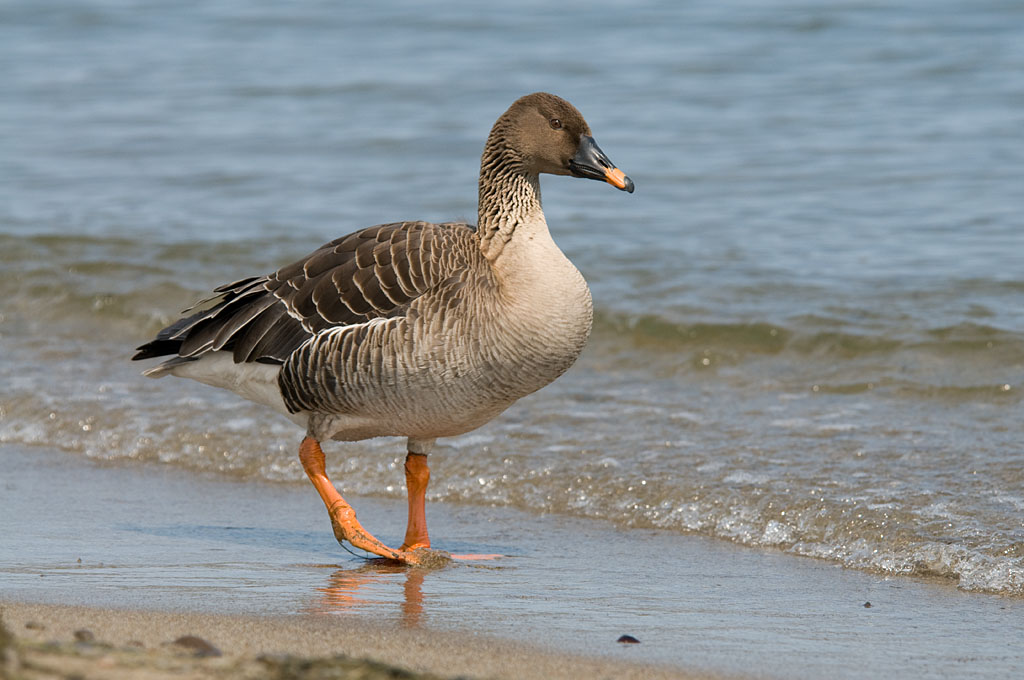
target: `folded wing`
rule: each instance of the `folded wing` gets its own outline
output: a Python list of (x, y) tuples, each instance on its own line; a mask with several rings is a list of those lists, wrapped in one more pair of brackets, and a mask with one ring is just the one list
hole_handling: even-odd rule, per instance
[(216, 295), (199, 304), (217, 300), (213, 306), (183, 318), (159, 332), (155, 339), (138, 348), (135, 360), (171, 355), (170, 365), (196, 359), (211, 351), (231, 351), (235, 363), (256, 362), (280, 364), (312, 337), (326, 329), (365, 323), (373, 319), (400, 316), (412, 301), (443, 282), (461, 264), (452, 260), (459, 253), (471, 253), (480, 249), (453, 247), (455, 242), (474, 238), (469, 225), (449, 223), (401, 222), (370, 227), (328, 243), (306, 257), (267, 276), (247, 278), (215, 289)]

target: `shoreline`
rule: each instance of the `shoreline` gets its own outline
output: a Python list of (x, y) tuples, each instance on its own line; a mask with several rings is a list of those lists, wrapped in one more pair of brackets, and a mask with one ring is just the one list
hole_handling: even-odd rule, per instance
[[(635, 663), (545, 650), (530, 645), (473, 634), (381, 626), (365, 620), (318, 616), (270, 616), (187, 613), (28, 603), (0, 600), (0, 623), (11, 636), (3, 667), (11, 679), (54, 677), (109, 678), (128, 677), (151, 680), (173, 677), (214, 677), (218, 678), (291, 677), (319, 668), (326, 678), (482, 678), (509, 679), (602, 677), (692, 680), (728, 677), (722, 675), (674, 669), (642, 662), (642, 645), (635, 645), (638, 659)], [(187, 647), (173, 642), (183, 637), (197, 638), (215, 650), (193, 640)]]
[[(186, 634), (201, 637), (224, 651), (226, 656), (187, 663), (230, 666), (247, 677), (270, 677), (257, 658), (263, 654), (286, 654), (297, 663), (342, 663), (333, 657), (342, 653), (442, 677), (529, 677), (580, 676), (581, 663), (617, 669), (595, 677), (625, 677), (639, 663), (644, 677), (707, 677), (714, 674), (792, 679), (887, 677), (958, 678), (1016, 677), (1024, 667), (1024, 600), (957, 591), (950, 584), (858, 572), (820, 561), (655, 530), (616, 528), (605, 522), (442, 503), (429, 507), (438, 547), (454, 552), (502, 554), (495, 562), (454, 564), (438, 570), (400, 568), (347, 554), (336, 543), (318, 498), (306, 488), (195, 475), (165, 466), (104, 464), (45, 449), (4, 446), (0, 451), (5, 476), (0, 528), (0, 598), (8, 628), (18, 637), (17, 648), (66, 663), (85, 663), (94, 656), (110, 662), (139, 663), (140, 650), (123, 648), (142, 630), (154, 632), (143, 651), (179, 668), (184, 663), (163, 646)], [(391, 499), (356, 497), (362, 520), (387, 540), (402, 535), (405, 508)], [(426, 665), (415, 651), (436, 649), (464, 662)], [(55, 622), (40, 632), (19, 612), (43, 612)], [(83, 627), (92, 631), (98, 644), (77, 646), (72, 634)], [(621, 635), (635, 636), (642, 644), (617, 644)], [(109, 655), (101, 644), (117, 645)]]

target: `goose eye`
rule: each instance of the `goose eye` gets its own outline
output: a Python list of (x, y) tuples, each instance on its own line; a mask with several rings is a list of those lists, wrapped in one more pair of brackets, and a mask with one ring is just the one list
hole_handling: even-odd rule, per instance
[(552, 118), (549, 122), (552, 129), (558, 130), (562, 129), (562, 122), (557, 118)]

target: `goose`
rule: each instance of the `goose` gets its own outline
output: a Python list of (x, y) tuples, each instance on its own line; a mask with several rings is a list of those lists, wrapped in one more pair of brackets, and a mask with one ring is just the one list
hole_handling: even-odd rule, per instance
[[(632, 194), (635, 184), (601, 151), (580, 111), (559, 96), (540, 92), (521, 97), (497, 119), (485, 144), (480, 167), (477, 227), (464, 223), (397, 222), (369, 227), (329, 242), (303, 258), (268, 275), (246, 278), (220, 287), (137, 350), (133, 360), (169, 357), (142, 374), (154, 378), (171, 375), (226, 389), (284, 415), (306, 430), (297, 452), (302, 466), (327, 508), (336, 539), (383, 558), (413, 565), (424, 564), (432, 554), (425, 513), (425, 496), (430, 474), (427, 458), (438, 438), (460, 435), (484, 425), (521, 398), (551, 383), (575, 362), (590, 334), (593, 314), (590, 291), (582, 275), (553, 241), (542, 210), (539, 173), (601, 180)], [(357, 441), (379, 436), (405, 436), (408, 520), (404, 543), (395, 550), (365, 530), (326, 474), (322, 441)]]

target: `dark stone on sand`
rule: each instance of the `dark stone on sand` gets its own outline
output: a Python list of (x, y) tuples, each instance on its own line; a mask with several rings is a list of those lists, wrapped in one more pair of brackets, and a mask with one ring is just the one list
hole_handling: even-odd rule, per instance
[(873, 605), (869, 602), (865, 602), (863, 606), (865, 608), (871, 608), (872, 606)]
[(95, 641), (95, 636), (93, 632), (87, 629), (81, 629), (74, 631), (73, 636), (77, 642), (90, 643)]
[(189, 635), (180, 637), (174, 641), (175, 645), (191, 650), (196, 657), (218, 657), (222, 655), (221, 651), (205, 640), (196, 636)]
[(0, 620), (0, 670), (3, 670), (6, 660), (6, 651), (9, 644), (12, 643), (14, 639), (12, 634), (5, 627), (2, 620)]
[(624, 634), (618, 638), (617, 643), (633, 644), (639, 644), (641, 641), (633, 636)]
[(354, 659), (341, 655), (333, 657), (308, 659), (284, 654), (265, 654), (257, 658), (264, 667), (266, 680), (332, 680), (336, 679), (381, 680), (441, 680), (435, 675), (414, 672), (367, 659)]
[(45, 626), (39, 622), (33, 621), (28, 621), (25, 625), (25, 629), (36, 630), (45, 630)]

